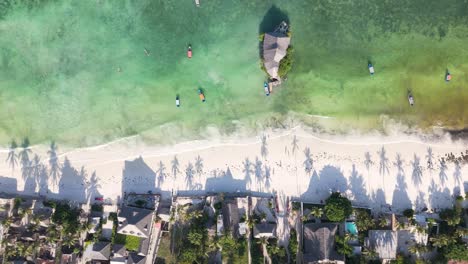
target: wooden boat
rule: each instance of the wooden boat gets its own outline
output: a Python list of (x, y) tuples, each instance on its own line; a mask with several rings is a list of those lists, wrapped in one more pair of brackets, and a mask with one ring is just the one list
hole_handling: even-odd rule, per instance
[(198, 89), (198, 91), (199, 97), (202, 102), (205, 102), (206, 101), (205, 98), (204, 94), (202, 90), (203, 89)]
[(270, 94), (269, 86), (267, 82), (264, 82), (264, 87), (265, 95), (267, 96), (271, 95)]
[(192, 58), (192, 48), (190, 44), (188, 47), (187, 54), (187, 56), (189, 59)]
[(368, 64), (368, 68), (371, 75), (373, 75), (375, 72), (374, 68), (372, 64), (372, 63), (369, 62)]
[(445, 77), (445, 81), (448, 82), (450, 81), (452, 77), (449, 71), (447, 69)]

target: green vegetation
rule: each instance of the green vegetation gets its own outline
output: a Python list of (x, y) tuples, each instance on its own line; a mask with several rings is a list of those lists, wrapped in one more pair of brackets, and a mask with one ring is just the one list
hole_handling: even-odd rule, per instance
[(17, 210), (17, 208), (18, 210), (20, 206), (23, 201), (23, 199), (19, 197), (18, 197), (14, 199), (14, 204), (13, 208)]
[(351, 238), (352, 237), (348, 234), (344, 235), (346, 236), (335, 236), (335, 240), (337, 251), (340, 254), (344, 255), (345, 257), (349, 257), (352, 255), (353, 251), (353, 250), (352, 246), (348, 244), (348, 242)]
[(290, 232), (290, 237), (289, 241), (288, 250), (290, 254), (290, 260), (292, 264), (296, 259), (296, 258), (298, 251), (299, 246), (298, 241), (297, 233), (295, 229), (291, 229)]
[(282, 246), (278, 246), (278, 244), (277, 239), (273, 238), (272, 238), (268, 240), (267, 250), (270, 257), (272, 261), (272, 263), (288, 263), (288, 257), (286, 251), (286, 249)]
[(366, 232), (371, 229), (375, 227), (375, 224), (368, 210), (360, 209), (354, 209), (355, 215), (356, 215), (356, 219), (355, 223), (358, 231), (361, 233)]
[(291, 71), (294, 60), (293, 61), (294, 49), (292, 46), (289, 46), (287, 50), (287, 54), (286, 55), (280, 62), (279, 68), (278, 71), (278, 75), (282, 78), (286, 77), (289, 72)]
[(345, 220), (352, 212), (352, 207), (351, 203), (347, 198), (342, 196), (339, 192), (333, 192), (330, 197), (326, 199), (325, 212), (328, 219), (333, 222), (340, 222)]
[(170, 247), (171, 243), (170, 236), (171, 235), (166, 232), (164, 232), (161, 237), (161, 240), (157, 254), (156, 263), (154, 264), (174, 264), (177, 262), (176, 261), (171, 253)]
[(453, 209), (445, 209), (440, 212), (440, 216), (442, 220), (446, 221), (450, 226), (455, 226), (459, 224), (461, 220), (461, 210), (455, 208)]
[(126, 249), (130, 251), (136, 251), (139, 249), (140, 243), (141, 238), (135, 236), (127, 235), (117, 234), (114, 241), (115, 244), (120, 244), (125, 245)]
[(261, 244), (260, 244), (258, 239), (252, 239), (251, 250), (252, 264), (264, 264), (264, 259), (263, 255), (262, 248)]
[(443, 252), (443, 254), (447, 260), (467, 261), (468, 261), (468, 251), (466, 246), (462, 244), (456, 244), (446, 248)]
[(91, 210), (97, 212), (103, 212), (103, 205), (99, 204), (92, 204), (91, 206)]
[(414, 210), (412, 209), (406, 209), (403, 211), (403, 215), (409, 219), (412, 219), (414, 216)]
[(79, 229), (80, 224), (79, 223), (79, 216), (80, 210), (77, 208), (71, 208), (69, 204), (63, 203), (57, 203), (55, 206), (55, 210), (53, 214), (52, 215), (52, 221), (57, 224), (61, 225), (63, 228), (63, 233), (68, 234), (75, 234)]

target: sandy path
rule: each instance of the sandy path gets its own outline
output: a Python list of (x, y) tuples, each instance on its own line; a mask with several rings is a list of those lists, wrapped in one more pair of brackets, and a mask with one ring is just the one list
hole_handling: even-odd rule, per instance
[[(51, 175), (46, 145), (34, 147), (29, 155), (31, 161), (36, 153), (47, 170), (41, 172), (31, 165), (26, 171), (18, 167), (13, 171), (8, 162), (0, 163), (0, 191), (37, 192), (52, 196), (82, 201), (91, 200), (96, 196), (117, 199), (125, 191), (145, 192), (163, 190), (167, 195), (170, 191), (187, 190), (194, 192), (251, 190), (267, 192), (277, 190), (287, 195), (318, 202), (326, 198), (332, 189), (344, 192), (359, 205), (370, 205), (377, 209), (403, 209), (412, 205), (418, 208), (439, 208), (451, 205), (453, 193), (464, 193), (468, 188), (468, 166), (458, 166), (453, 163), (440, 164), (440, 158), (447, 153), (459, 153), (468, 149), (464, 142), (449, 142), (425, 143), (411, 137), (361, 137), (321, 138), (312, 135), (299, 128), (279, 134), (267, 133), (263, 136), (244, 140), (211, 142), (201, 141), (189, 142), (168, 147), (146, 146), (135, 137), (92, 148), (69, 150), (58, 149), (59, 168), (55, 181)], [(8, 151), (0, 151), (0, 159), (7, 160)], [(432, 159), (432, 169), (427, 161)]]

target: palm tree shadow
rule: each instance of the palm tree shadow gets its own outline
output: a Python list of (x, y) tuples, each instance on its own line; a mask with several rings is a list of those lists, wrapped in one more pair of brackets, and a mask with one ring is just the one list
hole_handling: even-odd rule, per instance
[(305, 172), (308, 174), (310, 174), (313, 168), (313, 160), (311, 154), (310, 148), (308, 147), (307, 146), (304, 150), (305, 159), (303, 165), (304, 163)]
[(439, 162), (439, 178), (442, 185), (444, 185), (448, 179), (448, 177), (446, 173), (447, 167), (445, 160), (442, 158)]
[(252, 182), (251, 175), (252, 171), (251, 167), (252, 165), (249, 159), (247, 157), (243, 163), (243, 165), (244, 179), (246, 183), (246, 187), (247, 186), (251, 187)]
[(264, 168), (265, 175), (264, 176), (265, 180), (265, 184), (264, 184), (266, 191), (269, 191), (271, 186), (271, 169), (270, 167), (265, 165)]
[(266, 135), (263, 135), (261, 139), (261, 155), (263, 159), (267, 159), (266, 158), (268, 154), (267, 141)]
[(379, 171), (382, 177), (389, 173), (389, 161), (387, 157), (386, 156), (386, 152), (384, 147), (382, 146), (381, 150), (382, 151), (378, 152), (380, 157)]
[(359, 204), (368, 205), (370, 201), (365, 185), (364, 179), (362, 175), (360, 175), (356, 168), (355, 164), (352, 165), (352, 170), (351, 175), (349, 179), (349, 189), (350, 189), (355, 201), (361, 203)]
[(401, 159), (401, 155), (397, 152), (396, 159), (396, 160), (394, 164), (397, 168), (397, 183), (396, 185), (393, 193), (392, 204), (393, 207), (399, 209), (403, 208), (404, 209), (408, 208), (412, 206), (412, 203), (407, 193), (407, 185), (405, 179), (405, 173), (403, 167), (403, 163), (405, 162)]
[(157, 186), (160, 188), (164, 181), (166, 176), (165, 169), (166, 169), (165, 166), (161, 160), (159, 163), (159, 164), (157, 172)]
[(29, 156), (31, 153), (29, 138), (25, 137), (21, 144), (21, 148), (22, 148), (18, 155), (20, 161), (22, 172), (22, 176), (25, 180), (30, 176), (31, 164), (30, 158)]
[(201, 176), (202, 173), (203, 175), (203, 169), (204, 165), (203, 163), (203, 159), (198, 155), (195, 161), (195, 170), (198, 175)]
[(398, 152), (396, 155), (396, 160), (394, 164), (395, 167), (396, 165), (399, 174), (404, 174), (403, 164), (404, 162), (401, 158), (401, 156)]
[(434, 167), (433, 161), (434, 157), (434, 155), (431, 147), (428, 147), (427, 150), (426, 158), (427, 162), (427, 168), (430, 170), (432, 170)]
[(50, 177), (55, 183), (58, 182), (59, 175), (60, 171), (60, 166), (57, 154), (57, 150), (58, 148), (54, 141), (52, 141), (50, 145), (50, 148), (48, 152), (49, 158)]
[(12, 169), (13, 171), (18, 163), (17, 159), (18, 157), (16, 153), (16, 150), (18, 146), (15, 140), (12, 140), (10, 144), (8, 155), (6, 161)]
[(39, 157), (36, 153), (30, 163), (30, 166), (28, 175), (25, 175), (26, 179), (25, 180), (25, 184), (24, 191), (27, 193), (34, 193), (36, 192), (36, 188), (40, 177), (42, 165)]
[(420, 163), (420, 158), (415, 154), (414, 153), (414, 158), (412, 162), (411, 161), (412, 167), (412, 177), (413, 183), (417, 186), (419, 186), (422, 182), (422, 169)]
[(193, 180), (195, 172), (193, 164), (190, 162), (189, 162), (185, 170), (185, 178), (187, 189), (192, 190), (193, 186)]
[(174, 155), (174, 159), (171, 162), (172, 167), (171, 168), (172, 174), (174, 178), (175, 180), (176, 178), (178, 173), (180, 172), (179, 167), (179, 162), (176, 155), (175, 157)]
[(292, 151), (293, 156), (299, 147), (298, 144), (298, 142), (299, 142), (296, 135), (295, 134), (291, 143)]
[(461, 186), (462, 177), (461, 166), (459, 161), (455, 161), (455, 168), (453, 176), (454, 176), (455, 180), (459, 186), (460, 184)]
[(365, 155), (365, 159), (364, 163), (366, 167), (367, 170), (371, 169), (369, 168), (375, 163), (372, 160), (371, 154), (368, 152), (366, 152)]
[(261, 187), (263, 180), (264, 174), (263, 176), (262, 162), (258, 159), (260, 158), (256, 157), (254, 165), (254, 171), (256, 182), (257, 183), (260, 190), (261, 192)]

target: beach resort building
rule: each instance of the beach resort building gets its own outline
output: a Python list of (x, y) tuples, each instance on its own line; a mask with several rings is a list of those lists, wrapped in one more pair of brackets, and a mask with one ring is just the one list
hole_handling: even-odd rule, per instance
[(279, 80), (280, 78), (278, 73), (280, 65), (280, 61), (287, 55), (287, 50), (290, 44), (290, 38), (287, 33), (288, 31), (288, 25), (283, 21), (274, 32), (265, 33), (263, 43), (263, 61), (266, 72), (267, 72), (272, 80)]
[(383, 263), (387, 263), (395, 259), (397, 255), (398, 235), (397, 231), (389, 230), (370, 230), (369, 235), (365, 242), (365, 245), (376, 252)]
[(150, 235), (150, 231), (152, 223), (153, 215), (153, 211), (141, 208), (129, 207), (125, 206), (121, 208), (121, 209), (118, 215), (118, 226), (117, 233), (121, 234), (126, 235), (136, 236), (142, 238), (148, 238)]
[(338, 234), (338, 230), (339, 224), (335, 223), (308, 223), (303, 225), (303, 263), (313, 264), (320, 263), (325, 263), (344, 264), (345, 257), (339, 254), (335, 249), (335, 238)]
[(109, 242), (97, 242), (91, 244), (87, 246), (83, 254), (83, 259), (85, 263), (99, 264), (103, 262), (107, 262), (109, 260), (111, 253), (111, 243)]

